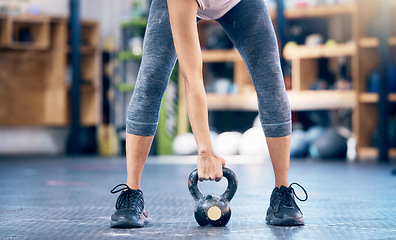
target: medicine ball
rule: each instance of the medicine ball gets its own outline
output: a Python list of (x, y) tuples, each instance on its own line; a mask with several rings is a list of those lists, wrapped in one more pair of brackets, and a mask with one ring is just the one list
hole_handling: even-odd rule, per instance
[(347, 138), (341, 135), (336, 128), (333, 127), (326, 130), (321, 137), (320, 137), (310, 146), (309, 151), (312, 157), (318, 159), (345, 159), (347, 152)]

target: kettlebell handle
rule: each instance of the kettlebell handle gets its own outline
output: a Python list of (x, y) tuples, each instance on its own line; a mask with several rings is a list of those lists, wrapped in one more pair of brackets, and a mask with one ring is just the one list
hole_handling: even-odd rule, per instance
[[(223, 168), (223, 176), (227, 179), (228, 183), (227, 189), (225, 191), (221, 196), (229, 201), (231, 201), (236, 192), (238, 183), (238, 182), (237, 178), (235, 174), (231, 169), (224, 167)], [(189, 190), (191, 194), (195, 201), (199, 201), (204, 196), (201, 192), (198, 187), (198, 170), (194, 169), (191, 173), (189, 177), (188, 184)]]

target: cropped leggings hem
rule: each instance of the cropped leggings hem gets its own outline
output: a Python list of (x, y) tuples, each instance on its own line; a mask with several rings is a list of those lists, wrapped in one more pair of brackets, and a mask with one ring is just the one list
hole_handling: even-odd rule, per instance
[(126, 131), (127, 133), (141, 136), (152, 136), (155, 134), (158, 124), (158, 122), (152, 123), (139, 122), (128, 119), (127, 118), (126, 127)]
[(268, 137), (282, 137), (286, 136), (291, 135), (291, 126), (292, 122), (291, 120), (283, 123), (269, 124), (262, 124), (262, 127), (265, 133), (265, 136)]

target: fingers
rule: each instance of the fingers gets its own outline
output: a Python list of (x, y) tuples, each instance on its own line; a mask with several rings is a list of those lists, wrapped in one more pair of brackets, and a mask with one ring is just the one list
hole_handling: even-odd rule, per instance
[(217, 182), (218, 182), (222, 179), (223, 175), (223, 170), (221, 169), (217, 174), (217, 176), (213, 179)]
[(226, 162), (223, 158), (221, 158), (221, 162), (223, 167), (225, 166)]
[(223, 176), (223, 172), (221, 168), (225, 166), (225, 160), (222, 158), (212, 153), (213, 154), (205, 155), (203, 154), (198, 156), (197, 166), (198, 170), (198, 180), (201, 181), (207, 180), (211, 181), (215, 181), (217, 182), (221, 180)]
[(198, 168), (198, 180), (202, 182), (202, 181), (207, 180), (208, 180), (207, 174), (205, 173), (201, 173), (201, 172)]
[(222, 169), (221, 169), (217, 171), (216, 172), (215, 174), (211, 174), (207, 173), (201, 174), (198, 172), (198, 180), (202, 182), (202, 181), (206, 180), (219, 182), (217, 181), (220, 181), (222, 179), (223, 175)]
[(206, 180), (213, 181), (214, 180), (219, 181), (216, 179), (219, 179), (219, 177), (205, 176), (197, 178), (200, 180), (198, 181), (202, 181), (201, 182), (205, 180), (206, 182)]

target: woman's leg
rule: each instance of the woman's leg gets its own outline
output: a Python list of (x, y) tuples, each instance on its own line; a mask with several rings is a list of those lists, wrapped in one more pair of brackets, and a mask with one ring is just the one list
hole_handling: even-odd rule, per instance
[(144, 166), (149, 153), (149, 152), (154, 136), (140, 136), (127, 133), (126, 136), (126, 156), (127, 162), (126, 160), (127, 172), (127, 179), (126, 184), (132, 189), (140, 189), (140, 182)]
[(153, 137), (157, 128), (161, 101), (171, 73), (176, 61), (176, 57), (170, 25), (167, 4), (165, 0), (153, 0), (150, 9), (148, 22), (143, 45), (143, 56), (137, 79), (135, 88), (129, 104), (126, 128), (127, 132), (126, 136), (127, 166), (127, 185), (133, 189), (139, 189), (141, 175), (152, 143)]
[(171, 31), (166, 0), (153, 0), (151, 5), (147, 27), (143, 45), (143, 55), (134, 92), (131, 98), (128, 110), (126, 129), (126, 140), (127, 184), (119, 184), (110, 192), (115, 193), (121, 192), (116, 202), (115, 206), (116, 210), (111, 217), (110, 226), (114, 228), (132, 228), (143, 227), (148, 223), (147, 214), (144, 207), (144, 202), (143, 193), (140, 189), (140, 181), (142, 173), (157, 126), (161, 101), (176, 60), (176, 56)]
[(243, 0), (224, 16), (218, 20), (222, 25), (240, 53), (248, 69), (257, 93), (260, 118), (263, 129), (267, 138), (267, 142), (275, 175), (275, 187), (271, 194), (269, 206), (266, 215), (266, 222), (271, 225), (287, 226), (304, 225), (304, 221), (302, 213), (295, 201), (294, 191), (292, 187), (295, 183), (288, 185), (288, 175), (290, 152), (291, 116), (291, 112), (285, 87), (280, 65), (279, 54), (275, 34), (269, 14), (262, 0)]
[(256, 90), (258, 101), (258, 106), (261, 124), (267, 138), (267, 142), (275, 175), (275, 183), (276, 187), (280, 187), (281, 185), (288, 186), (288, 175), (290, 152), (291, 116), (290, 107), (285, 87), (279, 59), (279, 51), (276, 38), (271, 20), (268, 12), (262, 0), (243, 0), (221, 18), (217, 20), (222, 26), (240, 53), (246, 65)]
[(165, 0), (152, 0), (147, 27), (143, 45), (143, 56), (138, 75), (135, 88), (129, 105), (126, 128), (126, 140), (127, 184), (119, 184), (110, 192), (115, 193), (121, 192), (116, 202), (115, 206), (116, 210), (111, 217), (110, 226), (114, 228), (132, 228), (143, 227), (148, 223), (147, 214), (144, 208), (144, 204), (143, 193), (140, 189), (140, 180), (157, 126), (161, 101), (171, 73), (176, 61), (176, 57), (169, 20), (168, 8)]

